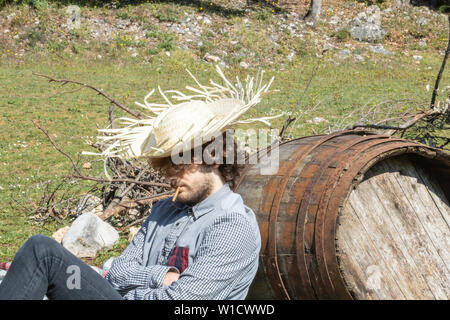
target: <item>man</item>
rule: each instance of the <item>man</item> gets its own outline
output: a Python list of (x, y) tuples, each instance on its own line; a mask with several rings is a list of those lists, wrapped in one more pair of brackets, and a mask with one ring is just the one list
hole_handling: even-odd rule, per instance
[[(171, 185), (181, 188), (176, 201), (172, 202), (172, 197), (155, 203), (149, 216), (134, 239), (121, 255), (114, 262), (105, 280), (89, 266), (73, 255), (54, 240), (40, 235), (31, 237), (18, 252), (8, 272), (0, 286), (0, 299), (42, 299), (46, 294), (49, 299), (121, 299), (150, 299), (244, 299), (257, 270), (260, 245), (259, 229), (253, 212), (243, 204), (241, 197), (230, 189), (229, 184), (233, 184), (235, 176), (223, 175), (220, 171), (238, 170), (234, 164), (210, 165), (201, 164), (173, 165), (169, 157), (158, 163)], [(80, 271), (81, 280), (77, 289), (67, 285), (72, 273), (66, 271), (72, 266), (77, 266)]]
[[(120, 257), (115, 260), (107, 276), (112, 286), (129, 299), (244, 299), (258, 268), (258, 258), (260, 247), (260, 236), (258, 226), (253, 211), (244, 205), (241, 196), (231, 191), (229, 185), (234, 183), (235, 176), (231, 176), (224, 173), (232, 171), (234, 164), (197, 165), (191, 164), (174, 166), (168, 158), (161, 166), (167, 180), (175, 187), (180, 187), (176, 201), (172, 202), (171, 198), (156, 203), (149, 217), (129, 246)], [(141, 267), (148, 264), (152, 267)]]
[[(147, 103), (148, 95), (143, 106), (158, 116), (139, 120), (123, 119), (127, 126), (117, 129), (105, 129), (103, 156), (144, 157), (155, 167), (160, 169), (172, 186), (178, 188), (176, 201), (173, 197), (155, 203), (149, 216), (131, 243), (114, 262), (105, 279), (91, 268), (52, 239), (39, 235), (31, 237), (18, 251), (0, 287), (0, 299), (41, 299), (45, 294), (52, 299), (244, 299), (258, 268), (258, 257), (261, 245), (258, 225), (253, 211), (244, 205), (242, 198), (231, 190), (242, 167), (235, 142), (226, 134), (230, 125), (238, 123), (237, 118), (260, 101), (260, 95), (268, 90), (270, 84), (262, 85), (261, 77), (254, 86), (253, 78), (247, 78), (246, 87), (239, 82), (233, 86), (217, 68), (226, 84), (209, 87), (200, 85), (193, 96), (187, 96), (175, 90), (181, 103), (174, 106), (161, 91), (168, 105)], [(77, 285), (70, 284), (73, 270), (78, 270), (80, 277)], [(259, 121), (267, 123), (267, 118), (245, 120), (244, 123)]]

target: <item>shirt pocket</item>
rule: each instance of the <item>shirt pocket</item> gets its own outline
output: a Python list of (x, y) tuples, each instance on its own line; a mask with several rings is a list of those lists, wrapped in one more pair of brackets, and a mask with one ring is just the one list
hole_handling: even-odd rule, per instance
[(169, 255), (167, 263), (168, 266), (172, 266), (177, 268), (180, 272), (181, 273), (188, 267), (189, 259), (189, 247), (182, 247), (178, 246), (173, 249)]

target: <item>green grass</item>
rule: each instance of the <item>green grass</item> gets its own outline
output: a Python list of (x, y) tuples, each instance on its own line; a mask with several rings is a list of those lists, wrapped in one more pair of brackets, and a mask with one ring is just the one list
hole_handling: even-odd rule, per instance
[[(92, 161), (92, 157), (80, 156), (81, 151), (91, 149), (83, 143), (86, 138), (96, 136), (96, 125), (101, 127), (106, 123), (109, 101), (91, 91), (69, 84), (62, 86), (32, 75), (32, 71), (55, 77), (80, 81), (100, 88), (130, 108), (138, 108), (133, 102), (142, 100), (150, 90), (160, 85), (162, 89), (182, 89), (187, 85), (196, 86), (185, 69), (194, 73), (200, 82), (206, 84), (211, 79), (218, 79), (214, 66), (201, 60), (205, 53), (219, 48), (227, 51), (225, 75), (233, 79), (237, 76), (243, 80), (248, 73), (255, 74), (259, 68), (265, 68), (265, 79), (275, 76), (271, 94), (266, 96), (251, 116), (273, 115), (282, 112), (292, 112), (295, 117), (303, 116), (286, 132), (291, 138), (327, 132), (328, 128), (340, 125), (343, 119), (348, 124), (358, 120), (367, 109), (383, 102), (383, 108), (398, 108), (398, 112), (426, 107), (432, 94), (424, 89), (428, 83), (432, 87), (442, 59), (437, 49), (442, 50), (443, 42), (438, 35), (429, 42), (429, 47), (419, 52), (425, 58), (418, 64), (413, 62), (412, 57), (399, 54), (387, 57), (356, 50), (368, 59), (363, 63), (347, 60), (336, 63), (333, 49), (325, 54), (307, 92), (302, 95), (318, 60), (315, 49), (307, 37), (303, 40), (279, 33), (279, 46), (275, 47), (269, 39), (267, 28), (273, 19), (265, 9), (253, 15), (255, 22), (251, 27), (242, 27), (242, 17), (234, 17), (228, 21), (236, 22), (236, 33), (222, 38), (212, 36), (206, 30), (202, 36), (203, 46), (196, 51), (176, 49), (176, 36), (155, 26), (147, 26), (147, 40), (154, 39), (156, 46), (151, 48), (137, 44), (134, 39), (124, 35), (118, 35), (114, 45), (107, 42), (83, 43), (87, 37), (83, 30), (70, 32), (66, 42), (49, 41), (42, 51), (34, 47), (48, 35), (43, 30), (33, 29), (26, 34), (33, 49), (23, 58), (17, 59), (11, 50), (0, 49), (0, 173), (0, 261), (9, 261), (27, 238), (36, 233), (50, 235), (61, 226), (52, 220), (43, 226), (32, 224), (24, 210), (10, 205), (14, 199), (28, 206), (30, 200), (36, 201), (43, 195), (42, 182), (47, 181), (53, 185), (72, 170), (70, 162), (53, 148), (43, 133), (33, 126), (31, 120), (37, 120), (49, 131), (56, 142), (67, 152), (82, 161)], [(113, 250), (101, 253), (92, 263), (98, 265), (113, 255), (118, 255), (128, 243), (123, 237)], [(166, 8), (156, 17), (160, 20), (175, 21), (180, 17), (171, 3), (165, 6), (159, 2), (158, 7)], [(90, 175), (102, 175), (101, 163), (95, 163)], [(329, 121), (315, 125), (306, 121), (315, 117), (322, 117)], [(273, 128), (281, 128), (287, 116), (272, 121)], [(245, 58), (250, 65), (250, 70), (239, 69), (239, 62)], [(135, 46), (139, 55), (131, 57), (125, 46)], [(441, 83), (441, 87), (449, 86), (450, 80), (447, 71)], [(296, 56), (290, 62), (285, 58), (292, 50)], [(79, 193), (89, 189), (90, 183), (83, 183)], [(116, 117), (126, 114), (116, 110)], [(266, 62), (267, 57), (273, 59), (272, 64)], [(347, 36), (342, 34), (342, 41), (347, 41)], [(170, 57), (161, 51), (171, 51)], [(125, 17), (125, 11), (118, 16)], [(233, 39), (238, 43), (230, 44)]]

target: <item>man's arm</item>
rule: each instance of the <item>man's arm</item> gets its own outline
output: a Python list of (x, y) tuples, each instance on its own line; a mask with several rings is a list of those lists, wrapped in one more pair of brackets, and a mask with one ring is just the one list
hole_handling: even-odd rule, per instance
[(127, 299), (144, 299), (153, 300), (176, 299), (225, 299), (236, 285), (242, 281), (244, 277), (248, 277), (248, 285), (253, 277), (249, 275), (259, 254), (260, 243), (257, 234), (251, 224), (242, 215), (235, 213), (231, 213), (224, 216), (218, 217), (208, 229), (192, 264), (180, 275), (179, 279), (167, 286), (163, 285), (157, 288), (141, 286), (130, 291), (123, 297)]
[[(132, 289), (140, 286), (159, 287), (163, 282), (163, 280), (167, 273), (172, 267), (160, 265), (148, 266), (143, 266), (143, 248), (146, 234), (148, 229), (149, 219), (147, 219), (142, 226), (138, 233), (119, 257), (114, 260), (113, 264), (106, 277), (106, 278), (116, 290), (121, 291)], [(157, 209), (157, 204), (155, 204), (152, 211)]]

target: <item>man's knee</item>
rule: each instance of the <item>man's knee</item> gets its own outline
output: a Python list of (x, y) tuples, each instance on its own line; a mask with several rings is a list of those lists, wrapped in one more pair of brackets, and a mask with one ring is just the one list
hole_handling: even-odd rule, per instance
[(43, 254), (47, 255), (55, 252), (59, 245), (60, 244), (53, 239), (43, 235), (37, 234), (38, 235), (34, 235), (28, 239), (24, 245), (24, 249), (28, 250), (32, 250), (32, 251), (35, 255), (40, 256)]

